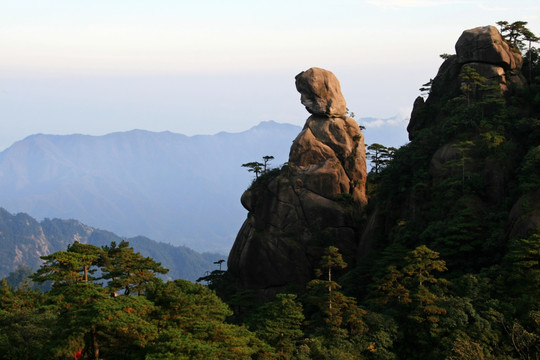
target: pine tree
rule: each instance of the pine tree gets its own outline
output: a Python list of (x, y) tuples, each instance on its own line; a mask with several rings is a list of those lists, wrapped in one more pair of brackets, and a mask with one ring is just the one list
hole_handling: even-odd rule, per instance
[(124, 295), (128, 295), (133, 291), (140, 295), (143, 293), (148, 283), (156, 279), (156, 274), (165, 274), (169, 271), (159, 263), (149, 257), (144, 257), (139, 253), (129, 247), (129, 242), (125, 241), (121, 241), (118, 245), (113, 241), (110, 246), (103, 246), (102, 271), (103, 273), (102, 278), (109, 281), (108, 286), (115, 295), (118, 290), (124, 289)]
[(52, 329), (56, 322), (56, 313), (54, 307), (46, 305), (46, 295), (36, 290), (30, 290), (24, 287), (14, 290), (4, 280), (0, 285), (0, 359), (41, 359), (46, 360), (51, 358), (51, 354), (48, 345), (52, 333)]
[(273, 359), (272, 349), (244, 327), (225, 323), (225, 319), (232, 315), (232, 311), (209, 289), (199, 284), (194, 284), (184, 280), (177, 280), (172, 282), (153, 284), (148, 288), (146, 295), (160, 310), (154, 314), (160, 335), (149, 350), (146, 360), (161, 359), (249, 359), (259, 357)]
[(257, 309), (256, 314), (251, 316), (249, 323), (259, 338), (275, 348), (278, 359), (291, 359), (296, 350), (297, 344), (303, 336), (303, 332), (302, 327), (304, 319), (303, 308), (301, 304), (296, 301), (296, 295), (290, 294), (278, 294), (275, 300), (267, 303)]
[(93, 280), (92, 275), (97, 269), (98, 261), (102, 251), (98, 247), (88, 244), (83, 244), (76, 242), (71, 245), (69, 245), (67, 251), (60, 251), (40, 258), (46, 261), (35, 274), (31, 276), (31, 279), (37, 282), (42, 283), (46, 281), (53, 281), (55, 286), (66, 285), (83, 282), (86, 283)]

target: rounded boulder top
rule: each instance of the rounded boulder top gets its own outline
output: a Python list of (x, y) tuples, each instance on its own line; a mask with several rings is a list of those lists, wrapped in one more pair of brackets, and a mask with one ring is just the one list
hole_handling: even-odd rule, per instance
[(493, 26), (482, 26), (464, 31), (458, 40), (455, 46), (457, 56), (459, 64), (464, 64), (476, 62), (483, 63), (492, 64), (500, 66), (507, 70), (520, 69), (522, 65), (522, 58), (519, 52), (514, 52), (503, 38), (498, 30)]
[(331, 71), (319, 68), (313, 67), (300, 73), (295, 77), (297, 90), (301, 93), (301, 102), (311, 114), (318, 115), (322, 115), (330, 117), (340, 117), (345, 116), (347, 111), (346, 102), (341, 92), (340, 84), (337, 78)]

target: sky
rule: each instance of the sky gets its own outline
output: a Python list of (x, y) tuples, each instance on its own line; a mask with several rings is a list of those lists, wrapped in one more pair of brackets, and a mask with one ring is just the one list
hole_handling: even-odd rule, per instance
[(370, 117), (374, 120), (364, 122), (366, 142), (370, 144), (370, 131), (387, 134), (387, 139), (377, 140), (389, 146), (399, 146), (406, 142), (406, 127), (412, 106), (422, 84), (434, 77), (442, 61), (438, 54), (454, 53), (454, 44), (464, 30), (505, 20), (511, 22), (524, 19), (535, 34), (540, 34), (540, 3), (536, 0), (505, 1), (493, 0), (271, 0), (0, 0), (0, 151), (31, 134), (81, 134), (98, 135), (135, 129), (178, 132), (188, 135), (244, 131), (264, 120), (303, 125), (308, 115), (293, 84), (295, 75), (314, 66), (330, 70), (338, 77), (349, 108), (359, 118)]

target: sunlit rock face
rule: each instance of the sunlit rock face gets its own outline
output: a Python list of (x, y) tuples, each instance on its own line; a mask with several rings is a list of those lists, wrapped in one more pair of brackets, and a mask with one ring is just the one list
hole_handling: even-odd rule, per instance
[(265, 175), (243, 194), (241, 202), (250, 212), (237, 237), (228, 259), (229, 272), (239, 278), (244, 288), (255, 289), (263, 296), (272, 294), (291, 284), (302, 285), (312, 279), (323, 249), (330, 245), (338, 246), (347, 261), (352, 264), (355, 258), (361, 231), (358, 219), (354, 216), (351, 203), (364, 205), (367, 201), (365, 192), (366, 172), (366, 162), (364, 138), (357, 123), (346, 115), (346, 103), (340, 89), (339, 80), (329, 71), (317, 68), (312, 68), (296, 76), (296, 88), (301, 94), (301, 102), (312, 115), (307, 120), (304, 127), (291, 146), (288, 163), (280, 172)]
[(523, 61), (519, 52), (513, 51), (502, 37), (499, 31), (493, 26), (478, 27), (464, 31), (458, 40), (455, 46), (457, 58), (460, 64), (474, 63), (476, 62), (502, 66), (506, 70), (512, 70), (521, 69)]
[(345, 116), (346, 112), (346, 102), (341, 92), (340, 84), (338, 80), (332, 72), (319, 68), (313, 67), (301, 73), (296, 76), (296, 88), (301, 94), (301, 102), (311, 114), (332, 117), (336, 117)]

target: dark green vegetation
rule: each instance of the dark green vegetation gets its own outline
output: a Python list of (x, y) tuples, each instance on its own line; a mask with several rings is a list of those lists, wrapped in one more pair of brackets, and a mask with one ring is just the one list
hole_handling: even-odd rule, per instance
[[(75, 220), (47, 219), (40, 222), (26, 214), (20, 213), (14, 216), (0, 207), (0, 278), (4, 278), (14, 271), (10, 276), (15, 282), (15, 277), (25, 273), (17, 269), (19, 265), (35, 270), (43, 263), (39, 256), (63, 250), (75, 240), (97, 246), (109, 245), (113, 240), (118, 243), (123, 239), (110, 232), (89, 227)], [(170, 270), (166, 277), (170, 279), (182, 278), (189, 280), (195, 280), (207, 270), (217, 267), (212, 264), (216, 260), (223, 259), (222, 255), (207, 253), (198, 253), (186, 247), (171, 245), (154, 241), (144, 237), (141, 236), (127, 239), (135, 249), (145, 255), (159, 260)], [(25, 269), (27, 273), (33, 270)]]
[(182, 280), (164, 282), (156, 276), (169, 271), (152, 259), (134, 251), (126, 241), (101, 247), (75, 242), (66, 249), (43, 257), (44, 264), (31, 278), (35, 283), (52, 282), (52, 289), (45, 293), (23, 287), (15, 291), (4, 281), (0, 286), (0, 359), (6, 359), (170, 359), (245, 359), (257, 354), (263, 358), (273, 350), (244, 327), (226, 323), (225, 319), (233, 313), (208, 287)]
[(249, 173), (250, 172), (254, 172), (257, 180), (260, 174), (261, 176), (269, 171), (270, 171), (269, 162), (274, 159), (274, 156), (268, 155), (266, 155), (262, 157), (263, 161), (263, 163), (257, 162), (250, 162), (242, 164), (241, 166), (244, 167), (248, 168)]

